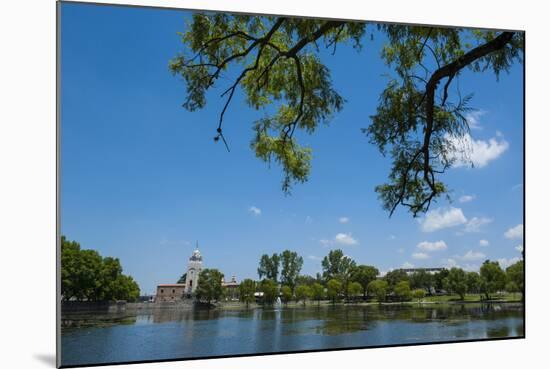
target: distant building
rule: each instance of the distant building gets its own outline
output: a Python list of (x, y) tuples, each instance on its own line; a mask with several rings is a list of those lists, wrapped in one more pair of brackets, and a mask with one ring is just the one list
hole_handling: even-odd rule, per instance
[(188, 266), (185, 283), (185, 293), (189, 294), (193, 294), (196, 289), (198, 283), (199, 275), (202, 270), (202, 257), (198, 248), (198, 242), (196, 248), (192, 255), (189, 259)]
[(186, 284), (161, 284), (157, 286), (157, 291), (156, 295), (155, 302), (175, 302), (184, 298), (186, 289)]
[(227, 298), (231, 300), (237, 299), (238, 297), (238, 290), (239, 284), (237, 281), (235, 276), (232, 276), (230, 281), (226, 282), (223, 278), (222, 281), (222, 287), (226, 288), (227, 290)]
[(423, 271), (429, 274), (434, 274), (439, 272), (445, 269), (446, 268), (402, 268), (398, 270), (404, 271), (408, 275), (410, 275), (416, 272), (420, 272)]
[(202, 270), (202, 257), (198, 248), (198, 242), (197, 245), (190, 258), (189, 258), (186, 276), (185, 283), (166, 284), (159, 284), (157, 287), (155, 302), (175, 302), (184, 298), (194, 293), (198, 283), (199, 275)]

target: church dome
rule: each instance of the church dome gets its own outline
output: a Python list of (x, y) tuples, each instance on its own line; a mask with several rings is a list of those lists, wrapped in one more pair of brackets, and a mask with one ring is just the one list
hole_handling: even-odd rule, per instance
[(197, 247), (193, 252), (192, 256), (190, 257), (190, 261), (202, 261), (202, 257)]

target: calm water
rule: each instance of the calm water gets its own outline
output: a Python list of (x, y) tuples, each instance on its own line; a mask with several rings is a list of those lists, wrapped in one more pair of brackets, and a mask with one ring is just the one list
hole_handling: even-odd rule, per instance
[(388, 345), (444, 341), (523, 336), (523, 307), (519, 304), (498, 304), (492, 305), (466, 304), (462, 305), (441, 305), (425, 307), (413, 306), (333, 306), (227, 311), (219, 310), (179, 311), (174, 309), (152, 310), (131, 315), (103, 314), (79, 315), (64, 315), (62, 339), (62, 365), (152, 360), (319, 349)]

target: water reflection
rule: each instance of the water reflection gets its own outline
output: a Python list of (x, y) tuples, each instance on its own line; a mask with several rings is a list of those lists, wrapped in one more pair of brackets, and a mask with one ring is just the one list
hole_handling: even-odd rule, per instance
[(333, 306), (285, 307), (233, 310), (179, 310), (174, 308), (142, 310), (132, 314), (64, 314), (62, 336), (63, 365), (71, 365), (110, 362), (195, 357), (350, 347), (373, 346), (414, 343), (523, 336), (523, 306), (519, 304), (473, 304), (435, 305), (430, 306), (408, 305)]

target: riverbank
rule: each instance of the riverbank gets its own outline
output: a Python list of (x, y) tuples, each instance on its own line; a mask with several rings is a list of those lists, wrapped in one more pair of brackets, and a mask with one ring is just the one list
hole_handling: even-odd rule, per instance
[[(134, 312), (146, 310), (157, 310), (161, 309), (176, 310), (210, 309), (231, 310), (255, 309), (264, 307), (264, 305), (255, 303), (250, 303), (247, 308), (246, 304), (238, 301), (227, 301), (214, 303), (209, 306), (197, 305), (190, 299), (174, 302), (145, 302), (133, 303), (120, 301), (118, 302), (79, 302), (71, 301), (62, 303), (62, 313), (83, 313), (94, 312), (117, 313)], [(466, 295), (462, 301), (457, 295), (428, 296), (420, 300), (412, 299), (414, 300), (399, 302), (379, 302), (374, 299), (370, 301), (339, 301), (335, 303), (327, 300), (319, 301), (306, 301), (306, 303), (293, 301), (278, 306), (293, 308), (323, 306), (367, 306), (380, 305), (384, 306), (401, 305), (413, 305), (415, 306), (445, 304), (467, 304), (476, 303), (493, 304), (522, 303), (521, 294), (503, 294), (495, 296), (488, 300), (482, 299), (481, 295)]]

